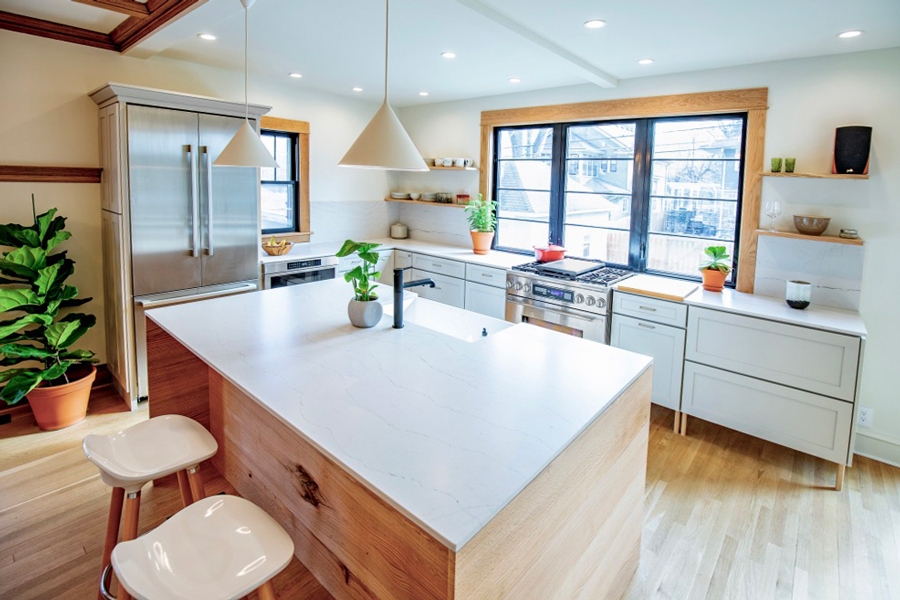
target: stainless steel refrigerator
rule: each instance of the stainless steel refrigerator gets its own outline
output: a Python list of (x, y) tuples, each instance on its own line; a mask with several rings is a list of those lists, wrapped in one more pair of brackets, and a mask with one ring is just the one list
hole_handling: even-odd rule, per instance
[[(155, 307), (259, 289), (259, 174), (256, 168), (217, 167), (212, 164), (243, 122), (243, 105), (207, 98), (111, 84), (91, 94), (101, 108), (100, 121), (103, 170), (103, 222), (107, 347), (107, 362), (118, 390), (132, 407), (148, 395), (146, 360), (146, 324), (144, 311)], [(268, 108), (251, 105), (251, 118), (259, 118)]]

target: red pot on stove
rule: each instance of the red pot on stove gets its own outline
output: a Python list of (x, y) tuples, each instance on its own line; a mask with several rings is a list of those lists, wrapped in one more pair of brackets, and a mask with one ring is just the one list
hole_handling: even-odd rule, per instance
[(566, 251), (564, 247), (551, 244), (544, 246), (534, 246), (536, 261), (543, 262), (550, 262), (560, 260), (562, 260), (565, 256)]

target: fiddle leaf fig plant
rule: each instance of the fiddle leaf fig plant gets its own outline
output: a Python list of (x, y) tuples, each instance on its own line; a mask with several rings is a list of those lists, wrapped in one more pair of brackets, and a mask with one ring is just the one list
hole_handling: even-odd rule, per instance
[(496, 224), (495, 207), (496, 202), (489, 200), (484, 200), (480, 193), (476, 200), (470, 201), (465, 208), (471, 231), (480, 232), (494, 232)]
[(708, 259), (701, 263), (699, 271), (712, 270), (717, 270), (727, 275), (731, 270), (731, 264), (727, 261), (730, 257), (725, 246), (709, 246), (704, 251)]
[(58, 216), (55, 208), (34, 217), (34, 224), (28, 227), (13, 223), (0, 225), (0, 245), (12, 248), (0, 257), (0, 318), (8, 317), (0, 321), (0, 367), (6, 367), (0, 374), (0, 398), (10, 405), (16, 404), (43, 381), (52, 386), (69, 383), (69, 371), (73, 366), (97, 362), (92, 351), (71, 348), (96, 322), (96, 316), (71, 312), (60, 317), (60, 311), (85, 304), (93, 298), (77, 298), (78, 289), (64, 282), (74, 271), (74, 263), (65, 252), (50, 253), (72, 235), (64, 229), (66, 218)]
[(347, 239), (335, 256), (339, 258), (357, 254), (363, 262), (345, 274), (345, 281), (352, 283), (355, 295), (354, 299), (361, 302), (369, 302), (377, 299), (374, 289), (378, 287), (375, 282), (380, 278), (381, 274), (377, 269), (377, 265), (379, 258), (379, 254), (375, 249), (381, 244), (373, 243), (361, 243)]

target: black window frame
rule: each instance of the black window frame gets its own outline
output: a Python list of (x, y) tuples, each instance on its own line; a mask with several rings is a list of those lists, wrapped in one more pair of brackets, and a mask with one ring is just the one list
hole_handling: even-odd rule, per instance
[(291, 160), (289, 180), (260, 180), (261, 187), (267, 185), (290, 185), (293, 205), (293, 221), (290, 227), (273, 229), (261, 229), (262, 235), (270, 235), (286, 233), (295, 233), (300, 231), (301, 216), (300, 187), (299, 175), (300, 171), (300, 154), (299, 133), (276, 130), (261, 129), (260, 134), (283, 138), (290, 140), (290, 154)]
[[(654, 123), (661, 122), (731, 119), (741, 119), (742, 125), (736, 206), (736, 214), (732, 258), (732, 275), (726, 286), (735, 288), (738, 277), (738, 261), (741, 232), (741, 218), (744, 196), (744, 182), (746, 158), (748, 111), (737, 112), (626, 119), (603, 119), (584, 121), (519, 125), (495, 127), (492, 132), (493, 152), (491, 170), (492, 197), (498, 199), (500, 155), (500, 137), (503, 131), (526, 129), (551, 128), (553, 137), (551, 161), (550, 210), (547, 239), (554, 244), (562, 244), (565, 225), (565, 185), (567, 170), (568, 128), (598, 125), (635, 124), (635, 145), (628, 264), (607, 263), (637, 272), (695, 281), (700, 281), (700, 275), (693, 276), (647, 268), (650, 236), (650, 217), (652, 158)], [(528, 250), (503, 246), (496, 243), (502, 240), (499, 235), (494, 238), (494, 249), (524, 255), (532, 254)], [(495, 216), (499, 218), (499, 202), (495, 207)]]

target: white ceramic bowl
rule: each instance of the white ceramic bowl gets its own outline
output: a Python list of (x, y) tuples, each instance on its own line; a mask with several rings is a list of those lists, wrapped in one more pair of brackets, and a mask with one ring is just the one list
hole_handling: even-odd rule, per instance
[(414, 200), (414, 201), (419, 199), (421, 196), (421, 194), (419, 193), (410, 193), (409, 195), (410, 199)]

